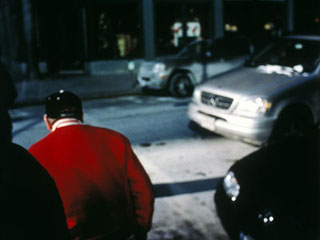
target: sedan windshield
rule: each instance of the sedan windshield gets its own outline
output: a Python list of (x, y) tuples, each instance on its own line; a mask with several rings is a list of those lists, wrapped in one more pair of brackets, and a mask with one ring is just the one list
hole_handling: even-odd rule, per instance
[(284, 67), (289, 67), (294, 69), (298, 69), (298, 72), (307, 72), (309, 73), (315, 70), (315, 69), (319, 63), (320, 57), (320, 42), (300, 40), (287, 39), (283, 39), (276, 42), (268, 46), (261, 52), (250, 61), (247, 63), (249, 66), (270, 65), (274, 65)]

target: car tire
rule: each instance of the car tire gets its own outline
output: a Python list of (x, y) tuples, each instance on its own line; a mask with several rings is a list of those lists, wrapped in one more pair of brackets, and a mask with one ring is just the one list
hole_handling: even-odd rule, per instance
[(304, 136), (312, 129), (313, 125), (313, 118), (310, 112), (305, 109), (297, 110), (292, 107), (288, 109), (281, 113), (277, 121), (276, 122), (272, 132), (270, 140), (273, 141), (283, 140), (284, 139), (294, 137), (299, 137)]
[(177, 73), (179, 74), (175, 74), (171, 79), (169, 86), (169, 91), (172, 96), (177, 97), (186, 97), (191, 96), (193, 90), (193, 86), (189, 75), (185, 73)]

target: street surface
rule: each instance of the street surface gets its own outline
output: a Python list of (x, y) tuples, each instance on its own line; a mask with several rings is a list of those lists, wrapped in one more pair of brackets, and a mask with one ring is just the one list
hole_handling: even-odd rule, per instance
[[(187, 117), (187, 106), (189, 99), (176, 99), (168, 97), (136, 96), (84, 101), (85, 123), (113, 129), (122, 133), (131, 141), (133, 148), (149, 175), (154, 185), (156, 199), (153, 226), (149, 234), (149, 240), (198, 240), (228, 239), (217, 218), (213, 198), (214, 190), (217, 183), (235, 161), (253, 151), (257, 148), (244, 143), (229, 139), (204, 131), (195, 131), (188, 128), (189, 121)], [(33, 106), (14, 109), (11, 112), (14, 129), (14, 137), (13, 141), (27, 148), (48, 133), (42, 120), (44, 106)]]

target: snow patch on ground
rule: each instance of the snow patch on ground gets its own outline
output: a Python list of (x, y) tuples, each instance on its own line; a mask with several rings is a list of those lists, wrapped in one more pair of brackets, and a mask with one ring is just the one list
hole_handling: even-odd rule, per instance
[[(153, 222), (153, 226), (148, 236), (150, 240), (229, 240), (216, 214), (215, 206), (213, 200), (214, 192), (214, 186), (208, 186), (206, 191), (198, 192), (194, 192), (183, 194), (176, 194), (190, 182), (196, 182), (200, 180), (217, 179), (223, 177), (230, 166), (237, 160), (255, 150), (256, 148), (247, 144), (220, 137), (212, 138), (200, 138), (157, 142), (132, 146), (135, 152), (148, 173), (154, 185), (166, 185), (175, 184), (168, 189), (174, 193), (170, 196), (156, 198)], [(187, 193), (189, 189), (185, 189)]]

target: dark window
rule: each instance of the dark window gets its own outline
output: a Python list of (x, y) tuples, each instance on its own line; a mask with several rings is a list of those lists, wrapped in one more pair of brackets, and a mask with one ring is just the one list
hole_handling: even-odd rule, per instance
[(179, 1), (155, 1), (154, 7), (155, 11), (155, 35), (156, 55), (161, 55), (176, 54), (184, 47), (195, 40), (207, 38), (209, 35), (209, 14), (211, 10), (211, 4), (204, 1), (200, 3), (182, 3)]
[(142, 42), (140, 4), (131, 2), (119, 3), (112, 3), (103, 2), (94, 4), (88, 6), (88, 29), (89, 47), (91, 58), (96, 59), (110, 59), (129, 58), (133, 57), (135, 58), (142, 57), (143, 41)]
[(33, 3), (34, 10), (35, 30), (35, 38), (37, 57), (39, 61), (47, 61), (48, 73), (55, 73), (60, 71), (58, 70), (75, 70), (83, 68), (84, 52), (83, 30), (81, 6), (77, 1), (72, 1), (62, 2), (61, 0), (53, 1), (42, 1), (38, 0)]
[(296, 0), (295, 2), (294, 0), (294, 5), (295, 13), (294, 11), (295, 19), (295, 32), (301, 34), (320, 34), (320, 1), (318, 0), (309, 0), (308, 2)]
[(265, 2), (251, 1), (226, 1), (224, 7), (224, 11), (225, 35), (228, 36), (238, 35), (241, 36), (249, 36), (252, 40), (255, 45), (257, 50), (262, 48), (270, 42), (276, 37), (282, 33), (285, 22), (285, 5), (283, 1), (277, 1), (271, 2), (263, 1)]

